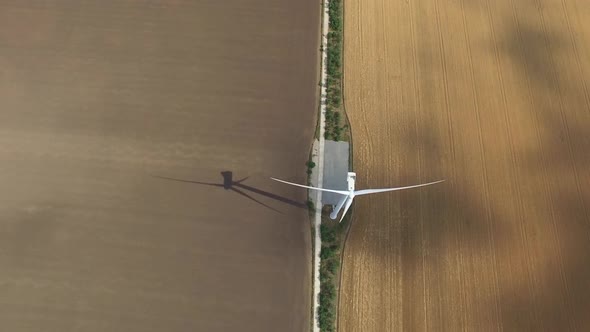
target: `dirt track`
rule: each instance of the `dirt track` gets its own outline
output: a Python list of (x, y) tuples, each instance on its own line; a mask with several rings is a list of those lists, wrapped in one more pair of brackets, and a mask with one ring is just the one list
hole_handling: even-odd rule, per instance
[(590, 276), (590, 89), (590, 8), (585, 1), (436, 1), (346, 0), (345, 5), (345, 100), (353, 131), (355, 167), (359, 188), (405, 185), (445, 178), (445, 184), (413, 191), (359, 198), (355, 203), (354, 220), (345, 250), (339, 319), (339, 331), (542, 331), (590, 330)]
[[(0, 1), (0, 331), (308, 331), (310, 316), (311, 243), (307, 210), (291, 205), (289, 200), (304, 201), (306, 192), (268, 180), (269, 175), (302, 182), (317, 113), (318, 6), (314, 1)], [(233, 180), (250, 178), (224, 191), (221, 171), (232, 171)], [(209, 185), (169, 180), (155, 176), (213, 183)]]

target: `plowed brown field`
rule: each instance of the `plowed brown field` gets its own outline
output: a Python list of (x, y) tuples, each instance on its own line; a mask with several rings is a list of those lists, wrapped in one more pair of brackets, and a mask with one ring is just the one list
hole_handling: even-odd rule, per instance
[(345, 103), (353, 131), (355, 171), (358, 175), (358, 188), (397, 186), (447, 178), (444, 184), (412, 191), (374, 195), (356, 199), (353, 224), (345, 247), (339, 318), (339, 331), (586, 331), (590, 330), (590, 99), (590, 6), (586, 0), (541, 1), (493, 0), (425, 1), (345, 0)]
[(52, 0), (48, 1), (4, 0), (0, 2), (0, 331), (98, 331), (102, 332), (247, 331), (308, 331), (310, 326), (311, 238), (307, 209), (294, 206), (305, 200), (305, 192), (269, 180), (269, 175), (304, 182), (304, 170), (312, 140), (317, 109), (317, 67), (319, 11), (316, 1), (265, 0), (193, 1)]

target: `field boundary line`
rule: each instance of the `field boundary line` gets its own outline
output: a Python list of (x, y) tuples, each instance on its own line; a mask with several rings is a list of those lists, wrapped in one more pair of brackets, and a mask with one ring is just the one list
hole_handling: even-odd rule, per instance
[[(345, 25), (345, 21), (346, 0), (341, 1), (341, 20), (342, 24), (341, 47), (342, 60), (341, 61), (342, 65), (340, 86), (341, 84), (342, 110), (344, 114), (346, 123), (348, 124), (349, 138), (349, 170), (354, 172), (353, 151), (353, 134), (352, 127), (346, 108), (345, 85), (345, 31), (346, 33)], [(340, 272), (338, 280), (337, 299), (335, 311), (336, 315), (335, 320), (335, 331), (339, 331), (340, 325), (340, 310), (342, 282), (344, 273), (344, 255), (348, 239), (354, 218), (354, 201), (350, 208), (347, 225), (344, 231), (344, 239), (342, 240), (342, 244), (340, 256)]]

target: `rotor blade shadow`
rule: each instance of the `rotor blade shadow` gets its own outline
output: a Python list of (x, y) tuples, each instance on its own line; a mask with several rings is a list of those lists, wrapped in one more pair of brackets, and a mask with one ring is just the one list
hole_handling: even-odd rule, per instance
[(293, 200), (287, 198), (282, 196), (265, 191), (251, 186), (239, 183), (234, 183), (234, 187), (239, 187), (246, 190), (268, 197), (299, 208), (307, 208), (306, 204)]
[(187, 180), (173, 178), (160, 176), (155, 175), (152, 177), (154, 177), (167, 180), (181, 182), (198, 184), (211, 186), (220, 187), (225, 187), (224, 184), (211, 183)]
[(285, 214), (284, 213), (266, 204), (259, 201), (247, 194), (240, 190), (236, 188), (229, 189), (249, 199), (274, 211), (281, 214)]
[(223, 177), (223, 184), (180, 179), (155, 175), (152, 177), (173, 181), (197, 184), (225, 188), (223, 189), (233, 191), (265, 207), (282, 214), (284, 213), (256, 199), (243, 191), (249, 191), (299, 208), (307, 208), (306, 204), (289, 199), (282, 196), (265, 191), (248, 185), (243, 184), (241, 183), (249, 178), (248, 176), (236, 181), (233, 180), (233, 172), (229, 171), (220, 172)]

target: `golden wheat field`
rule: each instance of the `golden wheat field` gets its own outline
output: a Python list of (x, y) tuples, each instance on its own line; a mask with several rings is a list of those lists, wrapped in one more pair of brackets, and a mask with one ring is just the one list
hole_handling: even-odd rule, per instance
[(353, 129), (354, 163), (359, 188), (397, 186), (446, 178), (446, 183), (411, 191), (357, 198), (353, 224), (345, 247), (338, 322), (340, 331), (582, 331), (590, 330), (590, 185), (590, 3), (580, 0), (488, 0), (426, 1), (345, 0), (345, 104)]

